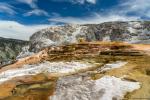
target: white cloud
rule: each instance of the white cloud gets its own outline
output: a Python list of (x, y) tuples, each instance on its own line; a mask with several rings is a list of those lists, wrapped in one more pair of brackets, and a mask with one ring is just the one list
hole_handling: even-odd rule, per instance
[(141, 18), (137, 17), (133, 17), (125, 16), (121, 15), (123, 16), (119, 15), (112, 14), (106, 15), (104, 16), (103, 14), (103, 16), (97, 13), (93, 13), (95, 14), (92, 14), (92, 16), (84, 17), (80, 18), (70, 17), (54, 17), (49, 19), (50, 22), (60, 22), (64, 23), (79, 24), (96, 24), (104, 22), (115, 21), (127, 21), (138, 20)]
[(87, 2), (92, 4), (96, 4), (96, 0), (72, 0), (72, 2), (76, 3), (85, 4)]
[(87, 0), (87, 2), (91, 3), (96, 4), (96, 0)]
[(32, 8), (37, 8), (37, 5), (36, 4), (37, 0), (16, 0), (19, 2), (27, 4)]
[(45, 16), (49, 16), (48, 12), (45, 11), (39, 8), (36, 3), (38, 0), (16, 0), (19, 2), (27, 4), (32, 8), (34, 8), (32, 10), (24, 14), (24, 16), (28, 16), (35, 15), (40, 16), (44, 15)]
[(122, 2), (122, 4), (121, 5), (125, 7), (123, 8), (129, 8), (127, 10), (131, 9), (130, 10), (130, 11), (134, 11), (143, 10), (148, 10), (146, 9), (150, 8), (150, 0), (127, 0), (126, 2)]
[(85, 4), (87, 1), (87, 3), (96, 4), (96, 0), (54, 0), (52, 1), (61, 2), (70, 2), (74, 4)]
[(118, 10), (117, 9), (119, 8), (114, 9), (117, 11), (118, 11), (124, 14), (131, 13), (133, 14), (134, 12), (136, 15), (137, 16), (142, 16), (149, 17), (150, 15), (147, 15), (149, 11), (150, 7), (150, 0), (128, 0), (124, 2), (120, 2), (122, 3), (118, 6), (122, 9)]
[(24, 25), (14, 21), (4, 21), (0, 20), (0, 37), (11, 38), (24, 40), (28, 40), (29, 38), (33, 33), (37, 31), (48, 27), (52, 25), (45, 25), (47, 24), (43, 25)]
[[(89, 15), (85, 17), (70, 17), (72, 16), (65, 17), (59, 16), (50, 18), (49, 21), (52, 22), (58, 22), (67, 23), (84, 24), (90, 24), (106, 22), (111, 21), (125, 21), (138, 20), (142, 20), (142, 17), (150, 18), (150, 13), (149, 8), (150, 10), (150, 0), (123, 0), (118, 2), (121, 2), (117, 5), (113, 7), (110, 8), (112, 9), (104, 9), (103, 13), (101, 12), (102, 13), (96, 12), (97, 13), (92, 13)], [(96, 3), (96, 1), (92, 0), (86, 0), (86, 1), (90, 2), (90, 1), (94, 3)], [(80, 1), (82, 3), (84, 3), (85, 0), (81, 0)], [(77, 1), (79, 0), (70, 0), (73, 1)]]
[(5, 13), (13, 15), (16, 13), (13, 9), (14, 7), (6, 3), (0, 3), (0, 13)]
[(32, 10), (24, 14), (25, 16), (29, 16), (34, 15), (40, 16), (44, 15), (45, 16), (49, 16), (49, 15), (46, 11), (39, 9), (35, 9), (33, 10)]

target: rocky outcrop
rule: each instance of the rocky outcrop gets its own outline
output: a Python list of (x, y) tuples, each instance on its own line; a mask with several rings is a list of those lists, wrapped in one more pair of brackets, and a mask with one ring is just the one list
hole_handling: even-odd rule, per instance
[(122, 41), (132, 43), (138, 43), (149, 44), (150, 42), (150, 21), (132, 21), (130, 22), (107, 22), (99, 24), (95, 24), (79, 25), (71, 25), (57, 26), (53, 26), (49, 28), (39, 31), (32, 35), (30, 39), (30, 51), (32, 51), (36, 52), (45, 47), (55, 45), (62, 45), (66, 44), (75, 43), (82, 41)]
[(45, 29), (42, 30), (34, 34), (30, 37), (30, 51), (36, 51), (34, 52), (38, 51), (43, 48), (46, 47), (53, 45), (60, 45), (64, 44), (77, 43), (78, 39), (77, 37), (81, 37), (85, 35), (81, 33), (83, 31), (85, 27), (78, 25), (66, 25), (64, 26), (55, 26)]
[(0, 38), (0, 66), (4, 65), (11, 62), (11, 61), (16, 59), (17, 55), (22, 51), (22, 47), (26, 46), (27, 44), (28, 46), (28, 42), (26, 41), (12, 39)]

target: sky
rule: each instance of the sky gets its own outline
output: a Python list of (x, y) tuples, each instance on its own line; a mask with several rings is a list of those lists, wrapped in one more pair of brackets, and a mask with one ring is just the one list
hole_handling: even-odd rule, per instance
[(11, 38), (19, 39), (24, 40), (28, 40), (31, 35), (35, 32), (44, 28), (45, 28), (56, 25), (69, 24), (96, 24), (104, 22), (113, 21), (125, 21), (146, 20), (150, 20), (150, 0), (0, 0), (0, 37)]

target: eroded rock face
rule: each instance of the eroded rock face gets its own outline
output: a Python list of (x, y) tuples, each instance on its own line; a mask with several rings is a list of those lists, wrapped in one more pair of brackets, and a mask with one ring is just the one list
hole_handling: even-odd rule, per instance
[(148, 21), (138, 21), (136, 22), (107, 22), (99, 24), (78, 25), (73, 25), (55, 26), (51, 27), (40, 31), (31, 36), (30, 41), (30, 51), (32, 51), (36, 52), (45, 47), (55, 45), (61, 45), (66, 44), (77, 43), (81, 40), (88, 41), (122, 41), (132, 43), (140, 43), (149, 44), (150, 42), (150, 22)]

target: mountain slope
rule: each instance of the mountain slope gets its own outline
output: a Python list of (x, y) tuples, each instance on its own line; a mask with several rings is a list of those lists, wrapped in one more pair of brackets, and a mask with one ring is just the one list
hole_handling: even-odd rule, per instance
[(150, 21), (132, 21), (130, 22), (107, 22), (99, 24), (95, 24), (79, 25), (71, 25), (57, 26), (53, 26), (49, 28), (45, 29), (42, 30), (37, 32), (30, 37), (30, 50), (35, 52), (40, 50), (42, 48), (53, 45), (60, 45), (65, 44), (76, 43), (81, 40), (88, 41), (120, 41), (132, 43), (140, 43), (149, 44), (150, 42)]

